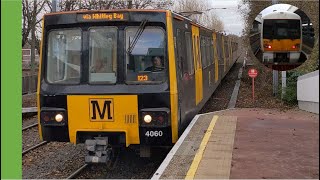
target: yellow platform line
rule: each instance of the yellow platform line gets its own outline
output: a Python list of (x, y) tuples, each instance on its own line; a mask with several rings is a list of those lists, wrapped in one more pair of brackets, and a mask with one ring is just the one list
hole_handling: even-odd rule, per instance
[(199, 148), (188, 171), (186, 176), (185, 179), (194, 179), (194, 177), (195, 175), (201, 160), (205, 149), (210, 137), (216, 122), (217, 121), (219, 116), (215, 115), (212, 119), (208, 128), (203, 138)]

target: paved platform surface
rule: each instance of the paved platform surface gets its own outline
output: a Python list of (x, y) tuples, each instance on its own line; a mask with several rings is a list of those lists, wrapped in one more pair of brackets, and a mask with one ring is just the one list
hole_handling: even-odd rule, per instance
[(284, 112), (274, 109), (259, 109), (251, 108), (249, 109), (235, 109), (212, 113), (196, 116), (179, 140), (169, 153), (166, 158), (152, 178), (157, 179), (250, 179), (319, 179), (319, 115), (310, 113), (296, 109)]

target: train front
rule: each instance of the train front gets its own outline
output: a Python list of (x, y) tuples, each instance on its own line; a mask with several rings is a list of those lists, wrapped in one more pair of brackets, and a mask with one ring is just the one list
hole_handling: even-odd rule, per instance
[(261, 48), (263, 52), (263, 61), (265, 64), (272, 63), (297, 63), (300, 57), (302, 47), (302, 43), (301, 20), (300, 16), (294, 13), (288, 12), (277, 12), (277, 11), (266, 15), (263, 17), (261, 39)]
[(171, 130), (173, 113), (171, 113), (172, 107), (170, 101), (169, 66), (167, 35), (167, 11), (145, 11), (141, 12), (135, 11), (88, 11), (83, 12), (49, 14), (44, 16), (42, 50), (38, 88), (39, 130), (41, 138), (47, 141), (57, 141), (77, 143), (85, 143), (89, 154), (86, 158), (86, 162), (105, 162), (108, 158), (108, 148), (113, 147), (157, 146), (163, 146), (172, 145), (175, 141), (172, 134), (178, 133)]

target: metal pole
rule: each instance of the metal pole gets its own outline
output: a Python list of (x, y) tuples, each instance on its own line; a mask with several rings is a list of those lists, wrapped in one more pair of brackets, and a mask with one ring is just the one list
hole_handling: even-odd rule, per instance
[(255, 102), (254, 95), (254, 78), (252, 78), (252, 86), (253, 98), (253, 102)]
[(57, 4), (56, 0), (52, 0), (52, 12), (56, 12), (56, 8)]
[(61, 0), (56, 0), (56, 11), (59, 12), (60, 10), (60, 4)]
[(56, 12), (60, 11), (60, 5), (59, 7), (60, 1), (61, 0), (52, 0), (52, 12)]
[(286, 71), (282, 71), (282, 98), (283, 98), (286, 92)]
[(273, 94), (275, 97), (278, 93), (278, 77), (279, 79), (278, 75), (278, 71), (277, 70), (273, 70)]
[[(278, 93), (278, 71), (274, 70), (273, 71), (273, 94), (275, 97)], [(278, 4), (278, 0), (272, 0), (272, 4)]]

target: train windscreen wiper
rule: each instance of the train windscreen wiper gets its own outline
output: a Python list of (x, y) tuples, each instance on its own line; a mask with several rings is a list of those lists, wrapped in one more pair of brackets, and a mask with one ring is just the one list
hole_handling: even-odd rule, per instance
[(136, 33), (131, 43), (129, 39), (129, 43), (130, 43), (128, 48), (127, 51), (128, 54), (131, 54), (137, 42), (144, 30), (147, 22), (147, 20), (143, 20), (140, 25), (139, 28)]

